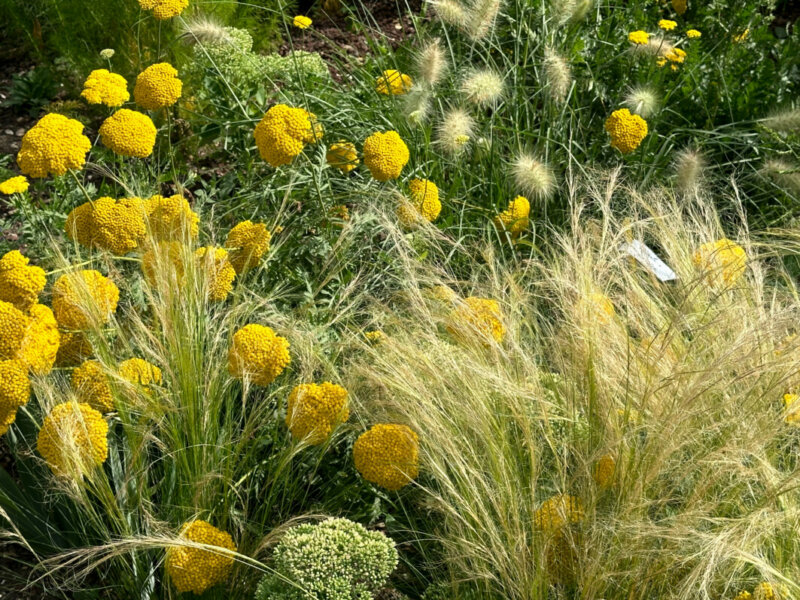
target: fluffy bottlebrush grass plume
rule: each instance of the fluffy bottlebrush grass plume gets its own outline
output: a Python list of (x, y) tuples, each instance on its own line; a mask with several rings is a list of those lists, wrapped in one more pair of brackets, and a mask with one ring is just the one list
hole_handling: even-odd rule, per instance
[(567, 61), (554, 50), (550, 48), (545, 48), (544, 61), (543, 65), (548, 94), (557, 102), (563, 102), (567, 95), (572, 84), (572, 77), (570, 65)]
[(760, 121), (762, 125), (770, 129), (784, 133), (796, 132), (800, 131), (800, 109), (788, 109), (786, 110), (778, 111), (772, 114), (768, 117)]
[(445, 24), (461, 28), (466, 28), (467, 21), (469, 16), (467, 9), (457, 0), (438, 0), (429, 2), (432, 6), (437, 17)]
[(188, 43), (209, 44), (220, 44), (230, 41), (230, 35), (228, 29), (214, 17), (206, 14), (199, 14), (180, 22), (180, 38)]
[[(800, 361), (796, 340), (783, 347), (800, 314), (795, 287), (778, 262), (758, 249), (797, 253), (800, 238), (790, 233), (763, 246), (736, 222), (723, 229), (713, 201), (701, 193), (689, 204), (665, 190), (622, 187), (617, 174), (595, 174), (587, 185), (570, 184), (572, 225), (530, 262), (510, 265), (493, 255), (490, 244), (462, 251), (474, 259), (469, 280), (419, 261), (409, 239), (388, 226), (388, 242), (404, 261), (403, 302), (374, 308), (370, 315), (391, 331), (390, 340), (376, 348), (362, 341), (364, 357), (354, 359), (347, 385), (361, 404), (355, 410), (377, 422), (406, 422), (420, 437), (420, 484), (439, 520), (436, 536), (451, 580), (466, 582), (482, 597), (538, 600), (551, 584), (569, 581), (594, 599), (619, 597), (618, 590), (636, 590), (636, 598), (730, 597), (762, 580), (783, 581), (795, 592), (800, 551), (794, 540), (795, 523), (800, 515), (800, 493), (792, 483), (799, 473), (793, 454), (794, 428), (783, 420), (783, 391), (797, 384)], [(489, 346), (456, 344), (445, 328), (452, 304), (430, 297), (435, 284), (459, 288), (467, 295), (496, 299), (503, 313), (506, 333), (502, 343)], [(708, 272), (696, 270), (694, 255), (699, 247), (727, 237), (736, 241), (748, 255), (747, 269), (724, 291), (709, 284)], [(667, 289), (637, 263), (622, 259), (619, 248), (629, 234), (648, 241), (679, 276)], [(451, 256), (459, 243), (441, 237), (428, 245), (429, 252)], [(547, 505), (564, 525), (555, 530), (537, 526)], [(570, 498), (569, 507), (580, 506), (580, 520), (557, 507), (551, 498)], [(624, 197), (626, 210), (619, 216), (610, 207)]]
[(466, 26), (466, 32), (473, 42), (478, 42), (484, 39), (491, 33), (493, 29), (502, 5), (502, 0), (471, 0), (467, 15)]
[(437, 85), (445, 74), (447, 70), (448, 66), (445, 54), (440, 41), (438, 38), (430, 41), (416, 54), (416, 67), (419, 78), (429, 86), (432, 87)]
[(556, 180), (552, 169), (544, 162), (529, 154), (521, 154), (513, 160), (512, 171), (515, 183), (520, 190), (533, 199), (546, 200), (552, 196), (556, 188)]
[(410, 124), (417, 126), (426, 122), (430, 114), (431, 106), (431, 94), (428, 90), (421, 87), (416, 87), (406, 94), (404, 100), (404, 113)]
[(447, 153), (451, 155), (457, 155), (463, 152), (467, 147), (472, 137), (475, 123), (472, 117), (464, 109), (450, 109), (444, 116), (437, 129), (437, 141), (441, 148)]
[(637, 86), (629, 90), (624, 99), (624, 105), (632, 112), (644, 118), (648, 118), (659, 110), (660, 104), (657, 94), (651, 89), (645, 86)]
[(771, 159), (764, 162), (763, 172), (778, 185), (796, 193), (800, 193), (800, 164), (795, 164), (779, 159)]
[(493, 69), (480, 69), (469, 72), (463, 79), (460, 86), (460, 91), (468, 102), (480, 107), (493, 107), (501, 100), (504, 92), (504, 82), (502, 76)]
[(703, 182), (706, 165), (706, 161), (703, 155), (695, 149), (688, 148), (677, 152), (674, 162), (674, 169), (676, 177), (676, 184), (679, 190), (686, 192), (694, 190)]

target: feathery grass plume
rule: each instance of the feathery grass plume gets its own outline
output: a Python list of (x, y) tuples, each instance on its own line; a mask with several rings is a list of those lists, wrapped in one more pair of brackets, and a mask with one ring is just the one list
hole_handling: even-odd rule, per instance
[(662, 36), (653, 34), (649, 36), (648, 42), (645, 44), (635, 44), (630, 47), (630, 51), (640, 54), (644, 54), (650, 56), (664, 57), (669, 54), (674, 50), (674, 46), (669, 40)]
[(574, 5), (571, 16), (570, 21), (574, 23), (584, 20), (592, 8), (594, 8), (594, 0), (577, 0)]
[(496, 105), (502, 97), (504, 92), (504, 83), (503, 79), (497, 72), (492, 69), (481, 69), (472, 71), (461, 81), (460, 91), (464, 95), (466, 100), (480, 107), (491, 107)]
[(655, 92), (646, 86), (637, 86), (629, 90), (624, 99), (623, 104), (633, 113), (637, 114), (643, 118), (647, 118), (654, 114), (659, 108), (659, 100)]
[(547, 88), (547, 92), (556, 102), (564, 102), (572, 84), (571, 68), (568, 62), (554, 50), (550, 48), (546, 48), (544, 54), (544, 61), (543, 65)]
[(191, 44), (197, 43), (202, 44), (221, 44), (229, 41), (230, 37), (227, 28), (214, 17), (206, 14), (199, 14), (181, 22), (180, 31), (180, 39)]
[(765, 162), (762, 171), (779, 185), (795, 193), (800, 193), (800, 165), (793, 164), (780, 159), (770, 159)]
[(550, 8), (555, 18), (561, 25), (569, 22), (577, 22), (584, 19), (593, 5), (594, 0), (555, 0), (550, 2)]
[(676, 185), (678, 189), (684, 192), (689, 192), (695, 190), (701, 185), (704, 178), (704, 172), (706, 165), (706, 161), (703, 155), (695, 149), (687, 148), (678, 152), (674, 160), (674, 169), (676, 176)]
[(475, 123), (472, 117), (464, 109), (450, 109), (444, 116), (437, 129), (437, 141), (441, 148), (447, 153), (451, 155), (458, 155), (466, 149), (472, 137)]
[(472, 0), (468, 13), (468, 19), (466, 24), (468, 36), (475, 42), (483, 40), (493, 29), (502, 4), (502, 0)]
[(439, 39), (435, 38), (427, 43), (416, 55), (416, 62), (417, 72), (421, 80), (428, 84), (428, 86), (433, 87), (437, 85), (447, 70), (447, 64), (445, 55)]
[(784, 133), (795, 132), (800, 131), (800, 109), (790, 109), (778, 111), (765, 118), (760, 120), (761, 124), (770, 129)]
[(406, 95), (403, 101), (404, 113), (409, 122), (413, 125), (420, 125), (426, 122), (429, 116), (431, 105), (431, 95), (429, 90), (417, 85)]
[[(362, 404), (359, 412), (377, 422), (406, 422), (420, 437), (421, 490), (438, 516), (436, 533), (449, 580), (468, 582), (480, 598), (542, 600), (553, 583), (568, 581), (589, 598), (726, 598), (760, 580), (785, 581), (796, 594), (800, 567), (795, 531), (800, 512), (800, 491), (793, 483), (800, 474), (793, 450), (794, 429), (782, 419), (782, 394), (797, 381), (800, 351), (774, 352), (800, 319), (800, 302), (792, 279), (777, 263), (763, 269), (743, 223), (729, 223), (734, 231), (724, 231), (713, 199), (699, 193), (695, 202), (685, 203), (663, 188), (645, 191), (624, 187), (617, 172), (570, 185), (572, 223), (532, 260), (512, 265), (493, 254), (491, 243), (468, 248), (443, 236), (430, 242), (431, 252), (459, 259), (458, 276), (432, 261), (417, 261), (411, 240), (387, 223), (387, 239), (401, 268), (404, 293), (397, 303), (376, 305), (372, 315), (392, 331), (391, 342), (376, 349), (358, 337), (364, 353), (355, 358), (345, 385)], [(451, 304), (429, 298), (434, 285), (451, 285), (469, 294), (498, 301), (504, 316), (505, 339), (492, 347), (454, 345), (445, 330)], [(727, 237), (734, 237), (749, 253), (749, 267), (735, 286), (720, 292), (693, 265), (697, 247)], [(665, 289), (640, 266), (621, 259), (620, 248), (628, 233), (649, 238), (678, 276), (678, 285)], [(614, 482), (604, 490), (595, 481), (595, 465), (608, 455), (614, 456)], [(769, 245), (794, 253), (800, 248), (798, 234), (788, 231)], [(624, 196), (623, 214), (611, 209)]]
[(512, 167), (512, 171), (515, 183), (520, 190), (532, 199), (543, 200), (548, 200), (556, 190), (556, 178), (551, 168), (545, 163), (532, 155), (523, 153), (515, 158)]
[(463, 29), (465, 28), (469, 17), (468, 12), (458, 0), (435, 0), (437, 1), (428, 0), (433, 8), (436, 15), (443, 23)]

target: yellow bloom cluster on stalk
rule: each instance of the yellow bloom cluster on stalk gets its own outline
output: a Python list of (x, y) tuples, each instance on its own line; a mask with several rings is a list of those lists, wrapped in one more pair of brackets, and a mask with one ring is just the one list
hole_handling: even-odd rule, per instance
[(103, 144), (117, 154), (131, 157), (144, 158), (152, 154), (156, 139), (157, 130), (152, 120), (145, 114), (127, 109), (120, 109), (102, 122), (99, 131)]
[(65, 174), (69, 169), (79, 170), (85, 165), (85, 158), (91, 147), (91, 142), (83, 133), (83, 125), (78, 121), (59, 114), (51, 113), (43, 117), (23, 136), (20, 150), (17, 156), (17, 162), (23, 174), (36, 178), (46, 177), (50, 174), (58, 176)]
[(80, 95), (90, 104), (102, 104), (114, 108), (119, 107), (130, 99), (130, 95), (127, 88), (127, 82), (125, 78), (118, 74), (110, 72), (106, 69), (100, 69), (92, 71), (84, 82), (83, 89)]
[(289, 395), (287, 413), (285, 419), (286, 424), (295, 439), (302, 440), (311, 445), (319, 445), (326, 441), (332, 432), (338, 425), (347, 420), (349, 413), (347, 390), (339, 385), (327, 382), (320, 384), (301, 384), (295, 387)]
[(11, 303), (20, 311), (27, 312), (38, 302), (39, 295), (43, 290), (46, 284), (46, 276), (44, 270), (37, 266), (29, 265), (29, 259), (21, 254), (18, 250), (13, 250), (0, 257), (0, 301)]
[(55, 283), (52, 291), (53, 297), (52, 304), (56, 319), (59, 325), (69, 330), (84, 330), (107, 323), (116, 310), (119, 299), (119, 290), (115, 284), (96, 270), (82, 270), (62, 275)]
[(686, 34), (688, 38), (693, 39), (699, 38), (703, 35), (702, 34), (699, 30), (694, 29), (691, 29), (687, 30)]
[(197, 238), (199, 230), (199, 216), (191, 208), (187, 200), (180, 195), (166, 197), (159, 195), (154, 195), (145, 202), (145, 208), (146, 220), (150, 235), (155, 241), (184, 240), (188, 238)]
[(113, 394), (110, 383), (103, 366), (97, 360), (89, 360), (84, 362), (72, 372), (70, 383), (72, 389), (79, 403), (84, 403), (101, 413), (107, 413), (115, 410)]
[(747, 256), (743, 248), (726, 238), (712, 242), (702, 244), (693, 255), (692, 259), (696, 268), (706, 274), (707, 281), (712, 285), (732, 285), (744, 274), (747, 261)]
[(140, 386), (148, 391), (152, 385), (160, 385), (162, 382), (162, 370), (146, 360), (139, 358), (131, 358), (120, 363), (118, 369), (119, 376), (132, 384)]
[(382, 182), (398, 178), (403, 168), (409, 162), (410, 154), (407, 146), (396, 131), (389, 131), (384, 133), (378, 132), (371, 134), (364, 143), (363, 152), (363, 159), (373, 178)]
[(383, 331), (379, 330), (372, 330), (365, 332), (364, 336), (367, 341), (372, 345), (376, 345), (386, 340), (386, 335)]
[(800, 403), (797, 402), (800, 400), (800, 395), (796, 394), (784, 394), (783, 399), (784, 409), (785, 413), (784, 417), (784, 421), (788, 424), (800, 426)]
[(286, 338), (276, 335), (271, 328), (257, 324), (249, 324), (239, 330), (234, 334), (228, 357), (228, 365), (229, 373), (234, 377), (240, 379), (250, 379), (255, 385), (266, 386), (273, 382), (291, 362), (289, 351), (289, 342)]
[(175, 68), (168, 63), (158, 63), (148, 67), (137, 76), (134, 91), (134, 97), (136, 104), (147, 110), (156, 110), (174, 105), (181, 96), (182, 90), (182, 83)]
[(683, 50), (679, 48), (667, 48), (663, 54), (663, 56), (659, 56), (657, 60), (657, 66), (662, 67), (671, 62), (671, 70), (678, 70), (678, 64), (684, 63), (687, 53)]
[(293, 18), (293, 25), (300, 29), (306, 29), (312, 25), (312, 19), (304, 15), (298, 15)]
[(579, 320), (583, 320), (601, 325), (606, 325), (611, 322), (616, 313), (613, 303), (607, 296), (599, 292), (592, 292), (581, 296), (576, 305), (576, 316)]
[(413, 82), (410, 76), (404, 74), (397, 70), (386, 70), (376, 80), (375, 88), (378, 93), (386, 95), (401, 95), (407, 93), (413, 86)]
[(672, 7), (676, 12), (677, 14), (682, 15), (686, 12), (687, 8), (687, 0), (671, 0)]
[(346, 174), (355, 169), (359, 163), (358, 154), (356, 147), (353, 143), (345, 141), (339, 141), (330, 146), (326, 154), (326, 160), (328, 164), (340, 170)]
[(668, 31), (675, 29), (677, 25), (676, 21), (665, 19), (660, 19), (657, 26), (661, 29)]
[(236, 272), (228, 259), (228, 252), (223, 248), (210, 246), (199, 248), (195, 252), (195, 257), (199, 262), (206, 276), (208, 299), (213, 302), (221, 302), (226, 299), (232, 290)]
[(259, 264), (263, 256), (270, 248), (271, 235), (264, 223), (254, 223), (248, 220), (239, 223), (230, 230), (226, 239), (225, 246), (228, 250), (228, 258), (235, 271), (239, 275), (251, 269)]
[(56, 320), (50, 308), (40, 304), (35, 304), (26, 312), (21, 311), (11, 303), (0, 301), (0, 360), (18, 360), (35, 374), (42, 375), (49, 373), (54, 365), (59, 345), (60, 337)]
[(55, 362), (55, 365), (59, 367), (74, 367), (80, 364), (93, 354), (94, 350), (84, 331), (78, 331), (60, 330), (60, 340)]
[(498, 343), (502, 342), (505, 336), (505, 327), (503, 323), (503, 316), (499, 304), (496, 300), (476, 297), (468, 297), (452, 310), (448, 318), (447, 327), (448, 332), (460, 341), (469, 343), (476, 340), (483, 345), (488, 345), (491, 339)]
[(284, 104), (277, 104), (269, 109), (255, 128), (254, 135), (261, 157), (274, 167), (282, 166), (289, 163), (302, 152), (306, 144), (314, 143), (322, 137), (322, 127), (317, 123), (315, 115), (301, 108), (290, 107)]
[(649, 43), (650, 37), (649, 33), (641, 30), (637, 30), (639, 31), (630, 32), (628, 36), (629, 42), (639, 45), (645, 45)]
[(188, 7), (188, 0), (138, 0), (140, 7), (144, 10), (152, 10), (154, 17), (158, 20), (166, 20), (179, 15)]
[(439, 190), (436, 184), (426, 179), (414, 179), (408, 184), (409, 190), (409, 197), (413, 206), (425, 220), (432, 222), (437, 219), (441, 211), (442, 206), (439, 197)]
[(91, 202), (87, 202), (75, 208), (68, 214), (65, 224), (65, 231), (71, 239), (88, 248), (100, 248), (117, 255), (123, 255), (139, 249), (144, 242), (146, 235), (146, 203), (138, 198), (125, 198), (118, 200), (108, 197), (103, 197)]
[(607, 454), (603, 456), (595, 463), (592, 475), (595, 482), (600, 489), (608, 489), (613, 483), (616, 470), (616, 462), (613, 455)]
[(30, 398), (30, 383), (28, 377), (28, 370), (25, 364), (17, 360), (0, 360), (0, 435), (5, 434), (16, 419), (17, 409), (27, 403)]
[(419, 443), (417, 434), (407, 426), (396, 424), (376, 424), (369, 430), (359, 436), (353, 447), (354, 465), (365, 480), (392, 491), (399, 490), (419, 475)]
[[(189, 545), (177, 545), (169, 548), (166, 555), (165, 567), (171, 581), (179, 593), (192, 592), (198, 595), (227, 579), (233, 566), (234, 557), (229, 554)], [(218, 547), (235, 553), (237, 549), (229, 533), (220, 530), (205, 521), (198, 519), (185, 524), (182, 528), (179, 538), (191, 543)]]
[(517, 236), (529, 226), (530, 202), (525, 196), (516, 196), (509, 204), (506, 210), (495, 216), (494, 221), (495, 226), (500, 230), (509, 232), (513, 236)]
[(534, 514), (534, 526), (543, 531), (553, 533), (566, 526), (579, 523), (583, 520), (584, 516), (583, 504), (579, 498), (564, 494), (558, 494), (546, 500)]
[(611, 145), (619, 150), (624, 154), (632, 152), (637, 149), (648, 132), (647, 122), (641, 116), (631, 113), (626, 107), (615, 111), (608, 117), (605, 123), (605, 128), (611, 137)]
[(99, 412), (84, 403), (67, 402), (55, 406), (45, 418), (37, 439), (37, 450), (45, 460), (53, 473), (58, 476), (76, 478), (89, 472), (92, 468), (103, 464), (108, 456), (108, 425)]
[(27, 191), (29, 187), (29, 183), (26, 177), (22, 176), (14, 176), (0, 183), (0, 193), (7, 195), (18, 193), (23, 193)]

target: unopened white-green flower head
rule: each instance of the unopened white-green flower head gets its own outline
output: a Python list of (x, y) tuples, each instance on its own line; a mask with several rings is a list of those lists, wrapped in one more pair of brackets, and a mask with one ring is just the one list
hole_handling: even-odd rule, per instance
[(100, 51), (100, 57), (104, 59), (105, 60), (110, 60), (115, 54), (115, 50), (110, 48), (107, 48)]
[(624, 100), (624, 105), (632, 112), (644, 118), (648, 118), (658, 111), (660, 103), (657, 94), (648, 87), (640, 86), (631, 89), (627, 94)]

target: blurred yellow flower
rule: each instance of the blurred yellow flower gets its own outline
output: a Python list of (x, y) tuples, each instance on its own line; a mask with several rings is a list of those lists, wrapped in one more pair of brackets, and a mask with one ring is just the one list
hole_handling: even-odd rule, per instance
[(413, 84), (411, 77), (396, 70), (386, 70), (376, 80), (375, 88), (378, 93), (386, 95), (401, 95), (407, 93), (412, 88)]
[(296, 15), (293, 20), (293, 25), (300, 29), (305, 29), (311, 26), (313, 21), (309, 17), (302, 15)]
[(664, 30), (670, 31), (676, 28), (677, 22), (671, 20), (663, 19), (658, 21), (658, 27)]
[(650, 37), (648, 33), (644, 31), (638, 30), (639, 31), (630, 32), (628, 36), (629, 42), (639, 45), (644, 45), (648, 44)]

